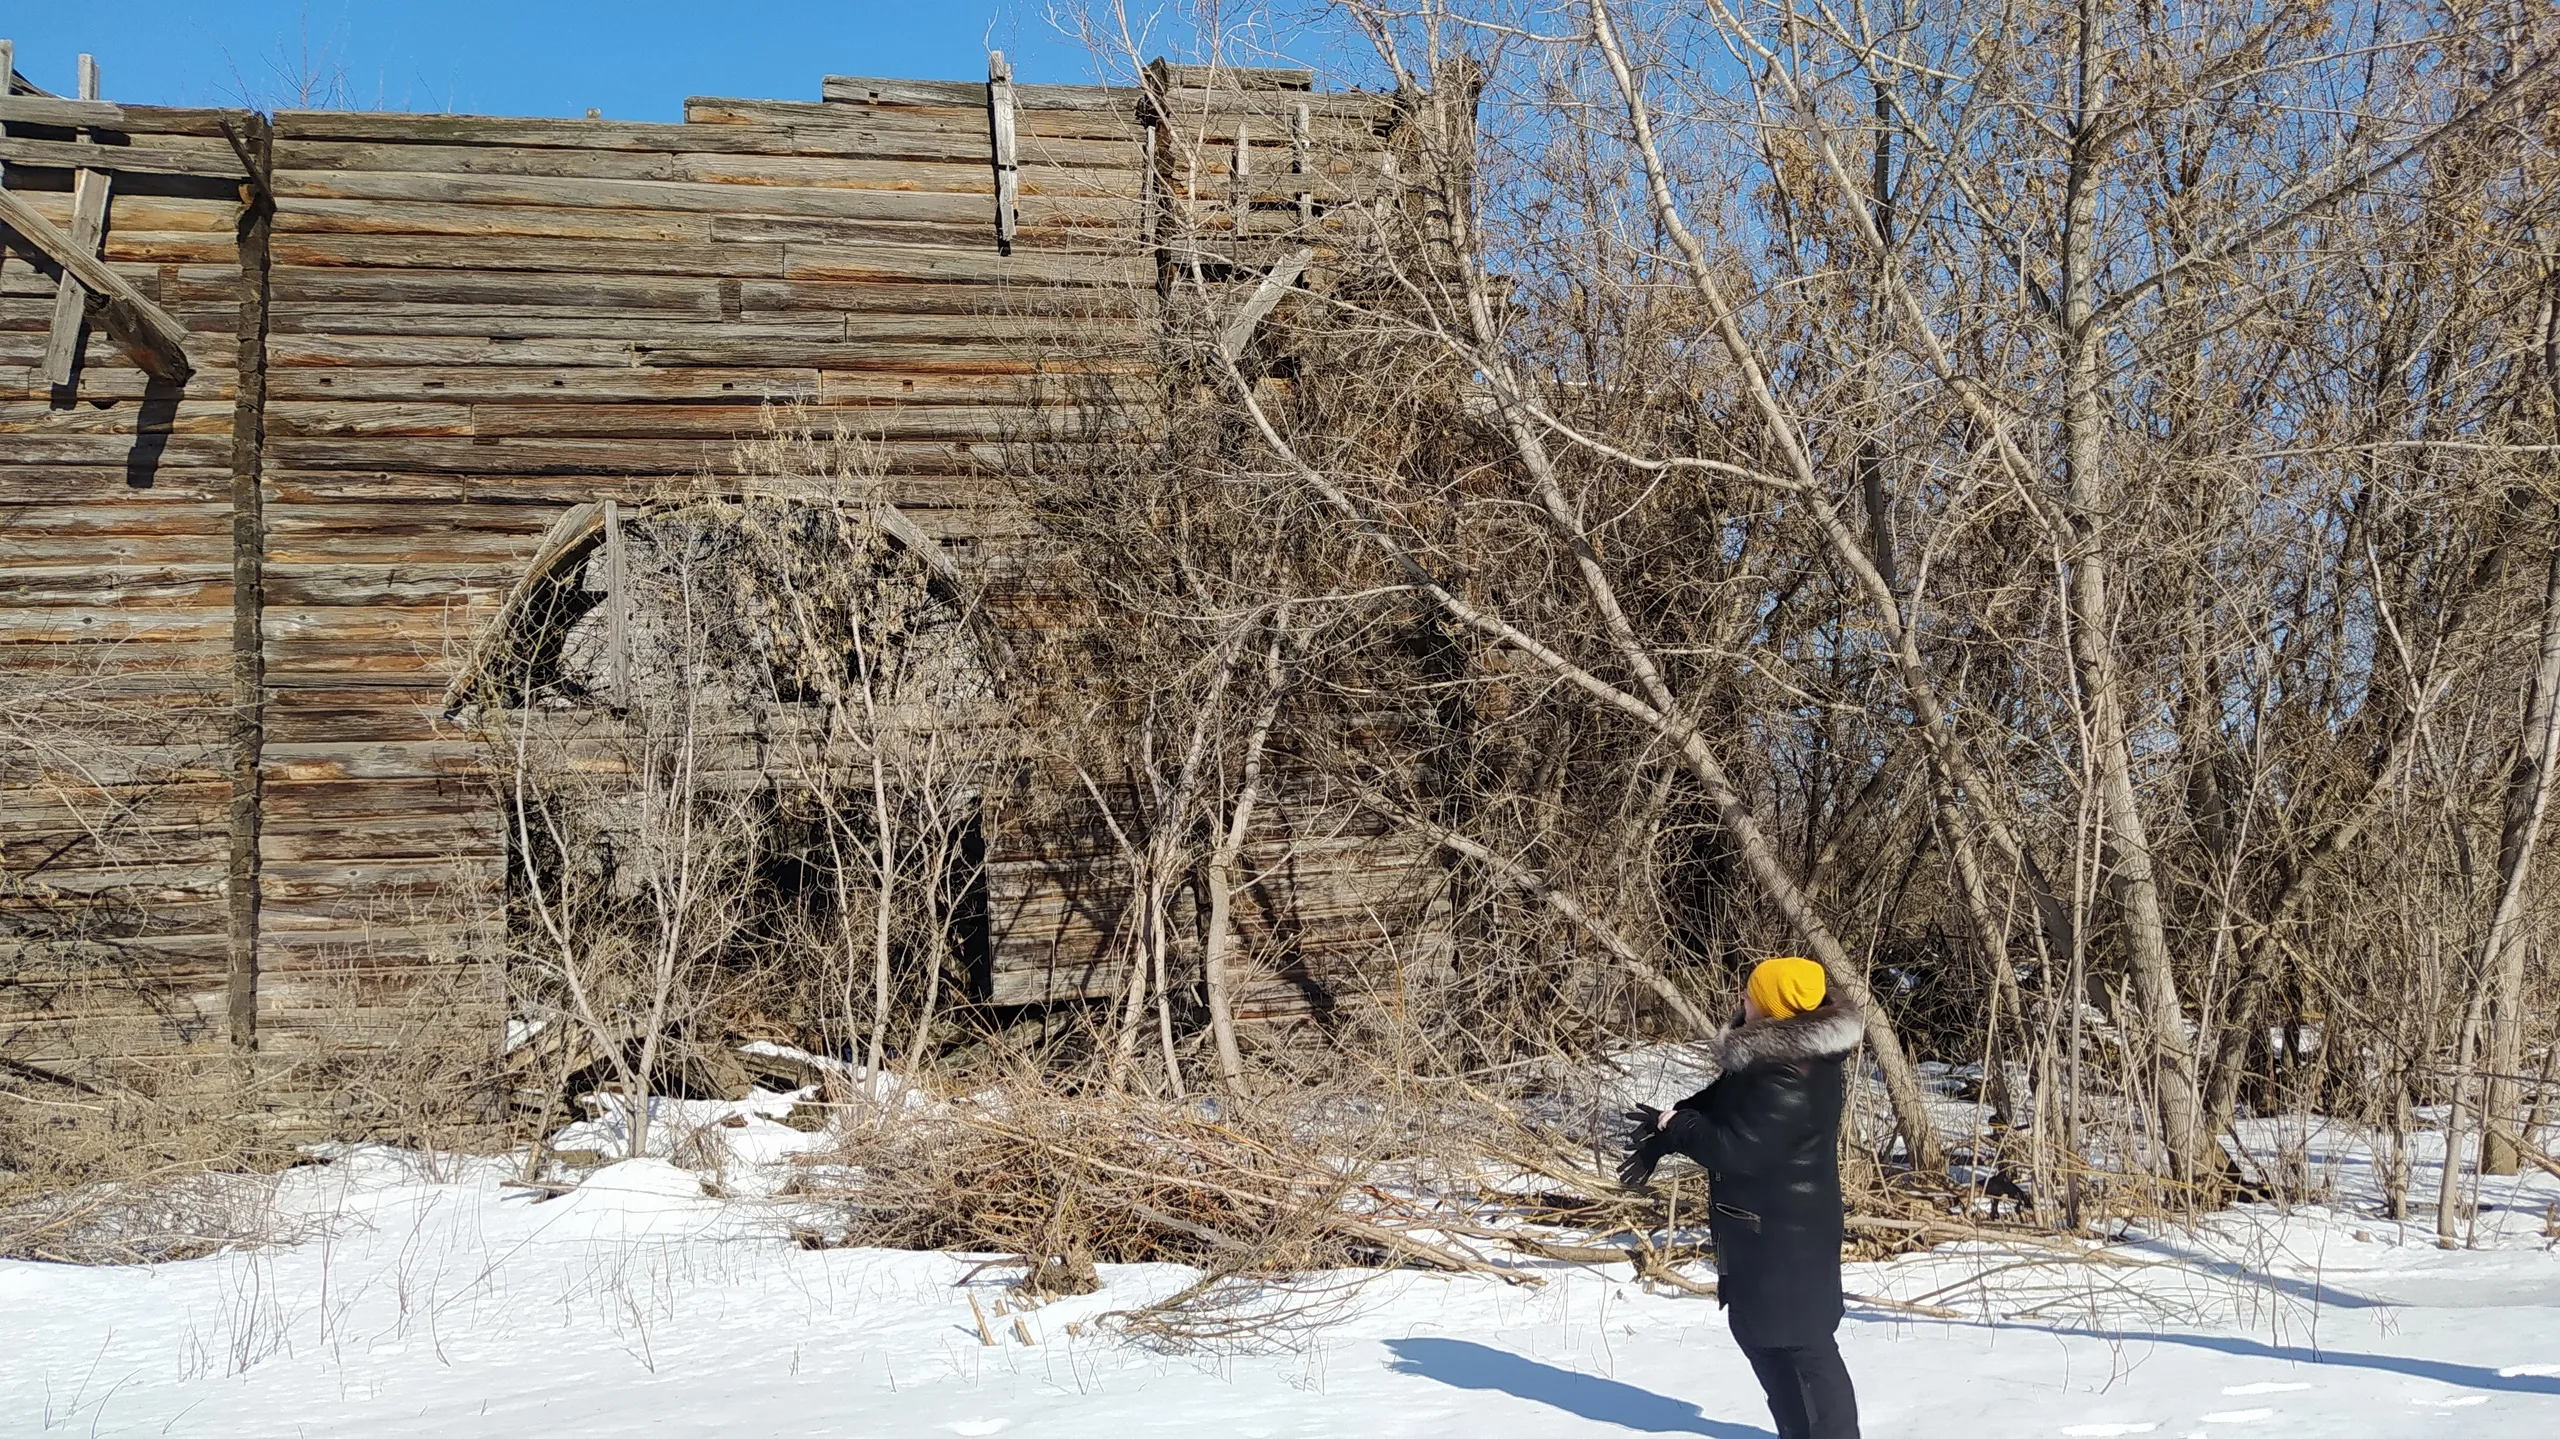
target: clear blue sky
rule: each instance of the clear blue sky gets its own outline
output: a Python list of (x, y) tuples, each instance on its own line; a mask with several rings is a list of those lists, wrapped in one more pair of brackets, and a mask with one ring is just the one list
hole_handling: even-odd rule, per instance
[(1083, 82), (1096, 78), (1092, 61), (1050, 24), (1046, 0), (412, 0), (0, 0), (0, 37), (16, 41), (18, 70), (46, 89), (72, 94), (80, 51), (98, 56), (106, 99), (176, 105), (290, 105), (306, 74), (317, 80), (316, 101), (338, 107), (575, 117), (594, 107), (610, 119), (676, 121), (687, 95), (817, 100), (823, 74), (962, 79), (984, 78), (987, 48), (1003, 49), (1025, 81)]

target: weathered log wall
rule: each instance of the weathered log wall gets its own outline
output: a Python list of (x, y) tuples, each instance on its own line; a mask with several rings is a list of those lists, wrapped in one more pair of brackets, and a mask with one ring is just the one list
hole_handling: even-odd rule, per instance
[[(0, 100), (6, 185), (67, 227), (74, 167), (94, 150), (117, 151), (103, 258), (187, 325), (195, 374), (180, 391), (154, 385), (94, 335), (68, 392), (39, 383), (55, 273), (13, 234), (0, 276), (0, 624), (8, 683), (116, 738), (115, 835), (61, 800), (67, 776), (12, 754), (0, 826), (11, 883), (11, 982), (0, 994), (0, 1056), (69, 1073), (119, 1074), (254, 1047), (268, 1101), (291, 1110), (324, 1105), (338, 1056), (395, 1040), (427, 994), (439, 1014), (499, 1034), (502, 829), (469, 740), (442, 716), (458, 653), (569, 506), (609, 497), (637, 504), (722, 468), (767, 401), (792, 400), (881, 443), (896, 504), (968, 566), (1004, 556), (1028, 524), (994, 477), (1057, 319), (1149, 355), (1158, 265), (1137, 242), (1180, 214), (1261, 253), (1325, 239), (1332, 209), (1391, 175), (1389, 97), (1315, 94), (1291, 73), (1157, 71), (1155, 91), (1009, 85), (1019, 208), (1003, 236), (990, 86), (828, 78), (821, 103), (694, 99), (677, 125), (320, 112), (257, 115)], [(1035, 1003), (1107, 990), (1112, 855), (1090, 835), (1009, 832), (994, 834), (992, 1000)], [(1272, 1015), (1306, 1009), (1328, 955), (1372, 945), (1387, 909), (1410, 910), (1412, 853), (1365, 838), (1292, 836), (1281, 820), (1255, 856), (1276, 876), (1252, 914), (1282, 973), (1255, 1004)]]
[[(241, 268), (246, 164), (238, 145), (255, 137), (256, 117), (234, 112), (131, 108), (20, 93), (0, 97), (0, 185), (185, 325), (192, 375), (182, 388), (152, 381), (70, 303), (68, 328), (59, 320), (62, 266), (12, 229), (0, 257), (0, 679), (8, 723), (0, 786), (0, 1058), (43, 1075), (106, 1077), (140, 1089), (184, 1088), (231, 1054), (229, 1017), (235, 497), (240, 475), (234, 441), (243, 354), (254, 356), (257, 288)], [(75, 387), (56, 388), (47, 375), (48, 351), (86, 336)], [(82, 235), (81, 186), (96, 186), (108, 217), (102, 245)]]

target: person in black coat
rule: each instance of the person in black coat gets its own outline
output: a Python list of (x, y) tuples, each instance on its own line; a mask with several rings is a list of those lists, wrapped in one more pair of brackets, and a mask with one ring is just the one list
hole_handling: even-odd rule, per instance
[(1845, 1095), (1844, 1063), (1864, 1028), (1856, 1011), (1828, 999), (1823, 971), (1809, 959), (1766, 960), (1752, 972), (1742, 1017), (1714, 1042), (1721, 1073), (1713, 1083), (1664, 1112), (1642, 1105), (1628, 1115), (1638, 1125), (1620, 1179), (1640, 1188), (1663, 1157), (1684, 1153), (1710, 1174), (1710, 1223), (1718, 1272), (1718, 1295), (1734, 1335), (1764, 1388), (1781, 1439), (1858, 1439), (1857, 1401), (1834, 1335), (1844, 1312), (1840, 1252), (1845, 1225), (1836, 1148)]

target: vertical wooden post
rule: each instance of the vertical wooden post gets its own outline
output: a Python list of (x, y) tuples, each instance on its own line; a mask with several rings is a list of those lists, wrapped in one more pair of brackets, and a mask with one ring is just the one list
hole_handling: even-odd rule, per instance
[[(74, 384), (89, 293), (86, 287), (66, 270), (59, 280), (42, 367), (45, 382), (56, 389)], [(83, 169), (76, 171), (73, 214), (68, 231), (71, 242), (85, 254), (95, 254), (102, 248), (113, 180), (106, 172)], [(99, 100), (100, 78), (94, 55), (79, 55), (78, 99)], [(85, 130), (76, 133), (79, 143), (93, 144), (93, 137)]]
[(606, 609), (608, 664), (614, 704), (627, 709), (634, 706), (630, 690), (627, 567), (625, 543), (617, 501), (609, 498), (604, 501)]
[(1151, 117), (1145, 123), (1141, 136), (1142, 154), (1140, 208), (1141, 241), (1152, 246), (1158, 240), (1158, 185), (1156, 172), (1158, 156), (1158, 131)]
[(0, 39), (0, 97), (15, 93), (14, 42), (7, 39)]
[(1234, 255), (1241, 256), (1240, 245), (1247, 231), (1250, 209), (1252, 164), (1249, 120), (1241, 116), (1237, 120), (1230, 176), (1230, 200), (1232, 236), (1238, 247)]
[(996, 189), (996, 225), (999, 253), (1009, 255), (1016, 233), (1019, 191), (1013, 82), (1010, 68), (1001, 51), (989, 52), (988, 100)]
[[(1312, 172), (1311, 118), (1308, 104), (1300, 103), (1294, 107), (1292, 120), (1293, 174), (1303, 178)], [(1314, 219), (1314, 199), (1311, 189), (1301, 189), (1296, 196), (1301, 226), (1310, 225)]]
[(242, 117), (231, 139), (252, 173), (243, 190), (246, 206), (238, 230), (241, 293), (232, 456), (232, 710), (230, 742), (227, 1005), (232, 1045), (243, 1056), (257, 1048), (264, 673), (263, 668), (263, 521), (262, 468), (270, 230), (273, 211), (269, 190), (273, 148), (271, 126), (255, 113)]

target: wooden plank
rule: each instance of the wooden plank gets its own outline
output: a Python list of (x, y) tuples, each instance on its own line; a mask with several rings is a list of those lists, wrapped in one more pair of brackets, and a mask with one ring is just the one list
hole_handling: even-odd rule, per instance
[(226, 143), (179, 146), (167, 142), (138, 144), (101, 144), (30, 139), (0, 136), (0, 162), (18, 166), (63, 169), (87, 168), (122, 174), (155, 174), (227, 179), (247, 179), (247, 171)]
[(124, 107), (108, 102), (16, 95), (0, 96), (0, 124), (41, 126), (61, 128), (90, 128), (125, 129), (127, 118)]
[[(320, 143), (290, 147), (283, 166), (292, 172), (438, 174), (936, 192), (980, 195), (995, 193), (983, 144), (972, 154), (940, 160), (880, 156), (871, 151), (813, 155), (548, 149), (535, 147)], [(1110, 194), (1125, 191), (1134, 180), (1135, 149), (1087, 144), (1087, 148), (1101, 152), (1072, 164), (1053, 162), (1033, 168), (1034, 189), (1047, 194)]]
[(473, 434), (473, 407), (466, 404), (315, 401), (277, 401), (269, 403), (266, 413), (267, 432), (276, 438), (395, 436), (467, 436)]
[[(68, 386), (73, 382), (90, 293), (68, 269), (57, 280), (57, 291), (41, 373), (45, 384), (56, 387)], [(112, 178), (104, 172), (84, 168), (76, 172), (72, 220), (67, 232), (67, 241), (84, 255), (94, 256), (99, 252), (109, 206)]]
[(287, 233), (272, 245), (273, 262), (285, 266), (512, 271), (594, 272), (611, 276), (782, 276), (785, 247), (776, 243), (727, 245), (646, 240), (609, 240), (514, 237), (499, 245), (482, 236)]
[[(945, 106), (877, 106), (848, 102), (792, 102), (695, 97), (686, 103), (687, 122), (702, 126), (778, 126), (804, 131), (873, 135), (884, 148), (904, 144), (906, 135), (924, 134), (964, 140), (983, 156), (987, 135), (983, 87), (969, 84), (967, 101)], [(1130, 98), (1126, 105), (1083, 108), (1032, 105), (1028, 93), (1044, 87), (1016, 86), (1017, 132), (1027, 154), (1036, 153), (1041, 141), (1134, 141), (1138, 109), (1134, 91), (1113, 92)]]
[[(984, 220), (985, 195), (808, 186), (751, 186), (657, 181), (351, 171), (280, 171), (273, 181), (279, 200), (338, 199), (432, 202), (455, 205), (492, 205), (790, 215), (968, 224)], [(1134, 196), (1032, 194), (1023, 198), (1022, 224), (1108, 226), (1134, 218)]]
[[(974, 82), (925, 81), (828, 75), (822, 80), (822, 93), (827, 103), (877, 111), (893, 111), (900, 108), (952, 108), (984, 111), (988, 87)], [(1136, 89), (1077, 85), (1019, 85), (1017, 102), (1023, 109), (1113, 115), (1134, 115), (1140, 96)], [(688, 106), (716, 102), (688, 101)]]
[(1000, 51), (989, 52), (989, 79), (984, 91), (990, 120), (995, 203), (995, 234), (999, 255), (1010, 255), (1017, 224), (1021, 190), (1015, 130), (1015, 96), (1011, 69)]
[[(278, 196), (278, 230), (293, 235), (344, 234), (437, 235), (617, 240), (671, 244), (711, 243), (717, 216), (700, 213), (631, 209), (601, 210), (539, 204), (455, 204), (444, 202)], [(751, 243), (757, 236), (733, 237)]]
[(1242, 358), (1261, 323), (1281, 301), (1304, 272), (1313, 255), (1312, 249), (1300, 248), (1287, 255), (1265, 275), (1249, 298), (1237, 311), (1220, 335), (1219, 351), (1232, 364)]
[[(591, 406), (567, 405), (484, 405), (471, 407), (469, 432), (477, 436), (618, 439), (743, 437), (761, 432), (758, 406), (672, 404)], [(812, 407), (806, 413), (813, 424), (840, 423), (864, 438), (895, 440), (973, 439), (999, 440), (1022, 435), (1032, 419), (1016, 405), (915, 405), (895, 403)], [(1077, 421), (1061, 412), (1056, 419), (1073, 431)]]
[(1214, 116), (1254, 115), (1285, 119), (1294, 106), (1306, 105), (1312, 118), (1363, 122), (1383, 129), (1399, 120), (1404, 113), (1393, 95), (1355, 91), (1295, 91), (1173, 86), (1156, 91), (1153, 98), (1161, 113), (1177, 125)]
[[(867, 221), (798, 216), (737, 215), (712, 217), (711, 232), (721, 242), (752, 243), (770, 241), (828, 246), (891, 245), (986, 250), (984, 228), (888, 221)], [(1080, 255), (1126, 253), (1126, 239), (1106, 229), (1016, 227), (1015, 253), (1031, 252)]]
[[(322, 153), (314, 142), (357, 142), (384, 145), (491, 146), (637, 152), (676, 155), (836, 155), (878, 160), (982, 162), (986, 152), (982, 107), (975, 107), (974, 122), (955, 118), (950, 125), (913, 123), (910, 116), (876, 122), (845, 106), (801, 104), (784, 119), (726, 123), (656, 124), (349, 112), (283, 112), (276, 120), (296, 157)], [(1102, 139), (1038, 135), (1032, 159), (1073, 166), (1126, 164), (1126, 150), (1118, 134)], [(968, 115), (967, 110), (932, 114)]]
[[(105, 405), (62, 409), (30, 400), (0, 401), (0, 434), (69, 436), (90, 435), (110, 437), (119, 442), (118, 457), (142, 434), (229, 435), (233, 405), (211, 397), (199, 399), (191, 395), (170, 406), (150, 409), (134, 402), (112, 402)], [(21, 452), (12, 458), (28, 458)]]
[(1151, 289), (1136, 293), (1126, 288), (1048, 286), (1032, 284), (997, 291), (978, 283), (800, 281), (748, 280), (740, 288), (742, 314), (758, 317), (810, 310), (874, 317), (891, 314), (971, 315), (999, 309), (1017, 316), (1048, 316), (1078, 321), (1124, 319), (1153, 312), (1156, 298)]
[(619, 276), (470, 271), (319, 268), (278, 263), (270, 274), (274, 302), (286, 309), (309, 303), (349, 302), (388, 308), (412, 305), (468, 304), (630, 312), (717, 318), (722, 312), (720, 283), (709, 276)]
[(933, 280), (964, 283), (1134, 286), (1152, 284), (1152, 261), (1134, 255), (991, 252), (983, 247), (972, 249), (884, 243), (858, 246), (785, 245), (782, 277), (797, 280)]
[(1298, 68), (1260, 68), (1223, 65), (1187, 65), (1158, 62), (1147, 67), (1149, 78), (1160, 85), (1173, 88), (1196, 88), (1212, 90), (1301, 92), (1313, 89), (1313, 70)]
[[(296, 366), (276, 368), (269, 376), (268, 393), (277, 400), (497, 402), (553, 399), (575, 402), (789, 398), (821, 394), (821, 372), (811, 367), (659, 369), (633, 367), (627, 349), (617, 349), (615, 364), (589, 366), (431, 365), (365, 368)], [(382, 352), (407, 357), (411, 342), (403, 342)]]

